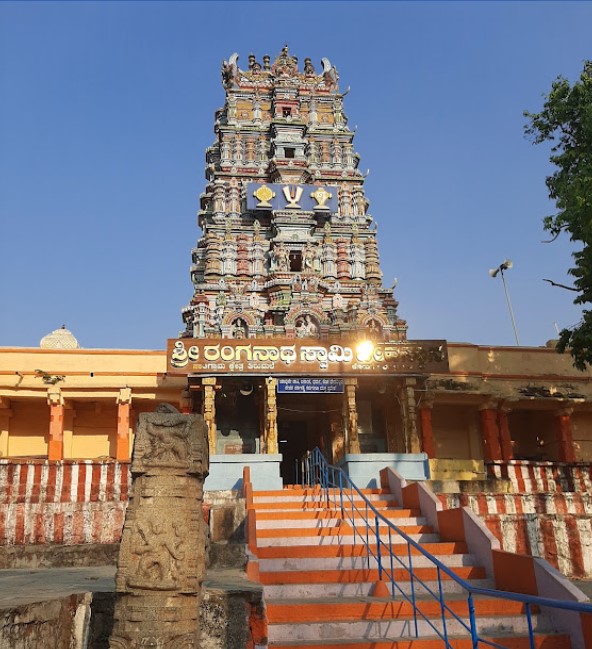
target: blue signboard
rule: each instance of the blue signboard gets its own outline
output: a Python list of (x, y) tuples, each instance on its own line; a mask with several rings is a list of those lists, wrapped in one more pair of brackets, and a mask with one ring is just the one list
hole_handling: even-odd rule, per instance
[(318, 213), (335, 214), (338, 210), (338, 188), (333, 186), (317, 185), (296, 185), (268, 183), (247, 183), (247, 210), (300, 210), (313, 211)]
[(277, 393), (314, 393), (318, 394), (335, 393), (344, 393), (344, 384), (343, 379), (321, 378), (285, 378), (283, 379), (278, 379), (277, 388)]

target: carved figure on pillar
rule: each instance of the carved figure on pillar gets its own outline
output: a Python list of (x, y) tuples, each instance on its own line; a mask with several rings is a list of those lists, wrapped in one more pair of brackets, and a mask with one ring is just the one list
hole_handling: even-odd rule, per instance
[(209, 459), (205, 425), (201, 416), (180, 414), (171, 406), (164, 404), (153, 413), (141, 413), (135, 443), (132, 465), (133, 487), (124, 525), (116, 578), (117, 597), (114, 616), (115, 621), (109, 644), (110, 649), (139, 649), (147, 647), (183, 647), (189, 649), (199, 647), (199, 609), (201, 585), (206, 573), (207, 531), (202, 512), (203, 484), (208, 472)]
[(265, 432), (264, 437), (265, 449), (267, 454), (278, 454), (278, 448), (277, 412), (277, 402), (276, 393), (277, 379), (269, 377), (265, 379), (266, 389), (266, 401)]
[(358, 433), (358, 418), (356, 400), (356, 395), (357, 379), (353, 378), (345, 378), (344, 409), (344, 419), (346, 431), (346, 452), (352, 454), (356, 454), (360, 453), (360, 447)]
[(203, 403), (203, 416), (208, 432), (208, 445), (210, 454), (212, 455), (216, 453), (216, 449), (217, 433), (215, 419), (215, 395), (216, 377), (203, 377), (202, 382), (204, 392)]

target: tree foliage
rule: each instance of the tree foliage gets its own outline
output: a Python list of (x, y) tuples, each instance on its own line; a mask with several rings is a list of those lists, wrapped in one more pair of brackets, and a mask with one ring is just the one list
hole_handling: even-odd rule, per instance
[(546, 179), (549, 197), (555, 201), (556, 213), (544, 218), (544, 229), (550, 233), (553, 240), (565, 232), (578, 248), (573, 254), (573, 266), (567, 271), (574, 279), (574, 288), (577, 293), (573, 303), (584, 306), (581, 320), (577, 325), (561, 330), (557, 348), (559, 352), (570, 351), (576, 367), (581, 370), (592, 364), (592, 103), (592, 61), (586, 61), (579, 79), (572, 84), (561, 75), (555, 80), (540, 112), (536, 113), (524, 112), (528, 120), (524, 131), (532, 140), (534, 144), (551, 143), (550, 161), (555, 165), (555, 172)]

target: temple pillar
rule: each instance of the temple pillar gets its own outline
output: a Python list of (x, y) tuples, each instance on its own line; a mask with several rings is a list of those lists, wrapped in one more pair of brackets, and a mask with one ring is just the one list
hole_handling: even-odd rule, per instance
[(435, 458), (436, 456), (432, 425), (432, 411), (434, 400), (433, 395), (424, 399), (419, 410), (421, 433), (421, 438), (422, 450), (427, 454), (429, 458)]
[(345, 435), (345, 439), (346, 453), (353, 454), (360, 454), (360, 447), (358, 433), (358, 419), (356, 403), (356, 396), (357, 378), (345, 378), (344, 383), (345, 389), (343, 407)]
[(575, 462), (576, 458), (572, 434), (571, 421), (572, 408), (567, 408), (559, 411), (555, 416), (556, 422), (556, 437), (558, 444), (558, 449), (559, 461), (566, 462)]
[(48, 460), (62, 460), (64, 456), (64, 446), (63, 442), (64, 424), (64, 400), (59, 388), (52, 387), (48, 391), (47, 399), (50, 409), (48, 452)]
[(131, 456), (130, 453), (130, 415), (132, 396), (132, 392), (130, 388), (121, 389), (117, 398), (118, 413), (117, 416), (117, 430), (115, 456), (117, 461), (129, 461)]
[(418, 432), (417, 419), (417, 406), (415, 398), (415, 394), (416, 378), (406, 378), (400, 389), (400, 400), (403, 420), (404, 440), (405, 453), (421, 453), (421, 446)]
[(487, 461), (498, 461), (502, 459), (502, 455), (499, 440), (500, 438), (498, 426), (498, 414), (497, 410), (489, 400), (479, 408), (480, 412), (481, 429), (483, 444), (484, 459)]
[(190, 390), (187, 388), (181, 392), (180, 403), (180, 410), (182, 414), (191, 414), (193, 411), (193, 399)]
[(265, 380), (265, 410), (264, 433), (264, 452), (267, 454), (278, 454), (277, 401), (277, 397), (276, 393), (277, 387), (277, 379), (268, 376)]
[(514, 459), (513, 448), (509, 426), (508, 414), (511, 410), (510, 407), (504, 404), (499, 404), (497, 420), (499, 432), (499, 441), (502, 460), (506, 462), (510, 460)]
[(13, 412), (10, 406), (11, 406), (10, 400), (4, 397), (0, 397), (0, 457), (7, 457), (9, 452), (9, 444), (10, 422)]
[(210, 456), (216, 454), (217, 446), (216, 447), (217, 433), (215, 419), (215, 401), (216, 377), (204, 377), (202, 380), (203, 392), (204, 390), (203, 401), (202, 414), (208, 430), (208, 444)]
[(344, 431), (341, 418), (338, 413), (332, 412), (330, 416), (330, 432), (331, 454), (331, 459), (332, 463), (335, 463), (343, 458), (345, 453), (345, 442)]

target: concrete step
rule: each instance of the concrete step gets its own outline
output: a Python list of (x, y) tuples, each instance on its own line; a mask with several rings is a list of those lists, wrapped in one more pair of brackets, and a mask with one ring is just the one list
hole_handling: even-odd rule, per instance
[[(324, 509), (338, 509), (340, 505), (339, 501), (327, 501), (323, 499), (298, 498), (290, 499), (282, 499), (253, 500), (253, 507), (256, 511), (267, 510), (277, 510)], [(394, 499), (389, 499), (382, 497), (379, 499), (371, 501), (371, 505), (375, 508), (379, 510), (386, 507), (395, 507), (397, 503)], [(363, 500), (353, 500), (353, 507), (365, 512), (366, 504)], [(346, 501), (343, 506), (348, 509), (352, 510), (352, 501)]]
[[(316, 641), (321, 637), (325, 641), (323, 646), (327, 646), (327, 641), (344, 640), (381, 640), (415, 640), (415, 628), (413, 618), (405, 618), (342, 620), (335, 616), (331, 619), (315, 622), (309, 621), (298, 623), (270, 623), (268, 627), (268, 638), (271, 643), (290, 641)], [(525, 615), (501, 615), (480, 615), (477, 619), (477, 629), (480, 634), (497, 636), (506, 635), (525, 635), (529, 632)], [(418, 638), (437, 638), (436, 629), (440, 633), (444, 632), (441, 616), (427, 621), (418, 618)], [(463, 624), (457, 620), (447, 618), (447, 632), (452, 635), (470, 636)], [(548, 623), (542, 618), (533, 614), (532, 619), (535, 632), (549, 632)], [(468, 618), (463, 621), (468, 625)], [(442, 648), (442, 640), (438, 639)], [(548, 649), (546, 643), (543, 648)]]
[[(343, 534), (329, 529), (326, 534), (317, 534), (313, 536), (307, 536), (303, 535), (297, 536), (269, 536), (262, 533), (257, 535), (257, 545), (259, 549), (272, 546), (276, 547), (287, 546), (305, 546), (309, 547), (335, 545), (340, 546), (344, 544), (352, 544), (361, 540), (359, 536), (355, 538), (353, 534)], [(432, 533), (423, 533), (408, 533), (409, 537), (418, 543), (434, 543), (439, 541), (439, 535)], [(397, 545), (406, 546), (406, 541), (400, 536), (394, 535), (392, 538), (392, 545)], [(272, 532), (272, 530), (263, 530), (260, 532)]]
[[(293, 557), (259, 558), (259, 570), (261, 574), (266, 573), (293, 571), (297, 572), (301, 571), (348, 570), (377, 569), (377, 560), (371, 557), (369, 561), (365, 555), (359, 556), (331, 557), (327, 556), (315, 557)], [(437, 558), (445, 565), (450, 568), (475, 567), (477, 562), (472, 554), (450, 554), (448, 555), (438, 555)], [(425, 556), (413, 557), (412, 565), (414, 569), (433, 569), (433, 562)], [(328, 549), (334, 549), (331, 545)], [(297, 548), (306, 550), (307, 548)]]
[[(376, 581), (356, 581), (349, 583), (315, 583), (264, 585), (264, 594), (267, 601), (279, 602), (284, 599), (295, 598), (309, 598), (318, 599), (322, 598), (371, 597), (375, 589), (376, 585)], [(416, 596), (421, 596), (437, 595), (439, 591), (438, 581), (414, 580), (413, 587)], [(394, 593), (395, 600), (404, 597), (402, 593), (411, 597), (412, 585), (409, 580), (396, 582)], [(442, 592), (447, 595), (452, 594), (460, 594), (464, 592), (462, 586), (453, 580), (442, 581)], [(493, 581), (486, 579), (471, 580), (471, 584), (476, 587), (489, 588), (494, 588)], [(391, 582), (386, 582), (387, 589), (391, 591)]]
[[(347, 518), (335, 517), (309, 517), (296, 521), (280, 516), (262, 519), (257, 516), (256, 523), (257, 530), (264, 530), (268, 529), (285, 530), (293, 529), (296, 523), (299, 529), (312, 528), (322, 529), (342, 527), (348, 526), (351, 530), (351, 524)], [(427, 526), (427, 520), (423, 517), (389, 517), (389, 520), (395, 525), (399, 527), (410, 527)], [(362, 519), (358, 518), (356, 528), (362, 524)], [(381, 523), (381, 529), (388, 527)]]
[[(372, 641), (351, 639), (339, 640), (317, 640), (305, 641), (301, 640), (272, 642), (268, 644), (269, 649), (410, 649), (443, 649), (443, 640), (438, 637), (416, 639), (412, 637), (399, 639), (372, 639)], [(570, 639), (567, 635), (535, 634), (534, 639), (534, 649), (571, 649)], [(532, 649), (529, 638), (505, 634), (495, 636), (489, 635), (486, 639), (508, 648), (515, 649)], [(448, 636), (450, 649), (473, 649), (472, 639), (465, 634), (463, 637)]]
[[(339, 519), (349, 519), (352, 513), (350, 508), (342, 514), (341, 509), (322, 508), (320, 509), (310, 508), (309, 509), (261, 510), (255, 510), (257, 521), (268, 520), (277, 520), (298, 521), (298, 522), (310, 520)], [(421, 512), (417, 509), (409, 509), (394, 507), (386, 507), (379, 510), (381, 515), (397, 524), (397, 520), (401, 518), (421, 518)], [(353, 515), (355, 519), (362, 518), (366, 515), (366, 511), (358, 511), (354, 510)]]
[[(260, 581), (264, 586), (273, 585), (305, 584), (320, 583), (318, 584), (335, 583), (340, 584), (362, 582), (369, 582), (376, 583), (379, 579), (378, 569), (369, 569), (365, 567), (357, 569), (349, 569), (343, 568), (290, 571), (260, 571)], [(484, 580), (486, 575), (483, 567), (475, 566), (464, 566), (452, 568), (455, 575), (466, 580)], [(436, 581), (438, 577), (438, 570), (434, 567), (414, 567), (414, 576), (417, 580), (430, 581)], [(411, 581), (409, 573), (406, 569), (394, 567), (394, 577), (397, 582)], [(445, 573), (441, 573), (442, 582), (454, 580)]]
[[(258, 559), (287, 558), (299, 558), (366, 557), (367, 553), (366, 547), (359, 543), (355, 545), (343, 543), (339, 545), (325, 546), (297, 546), (257, 547), (257, 553)], [(445, 542), (440, 541), (432, 543), (424, 543), (423, 549), (432, 554), (438, 556), (442, 555), (465, 554), (469, 551), (465, 542)], [(392, 549), (395, 556), (406, 557), (408, 552), (406, 544), (395, 544)], [(424, 558), (418, 550), (412, 549), (411, 553), (415, 565), (415, 558)], [(370, 551), (375, 552), (375, 545), (371, 544)]]

